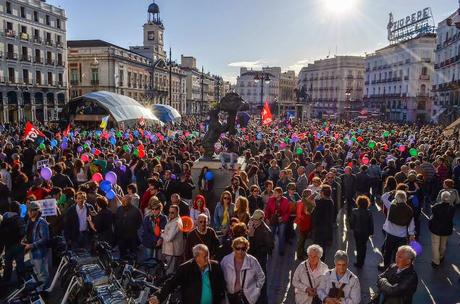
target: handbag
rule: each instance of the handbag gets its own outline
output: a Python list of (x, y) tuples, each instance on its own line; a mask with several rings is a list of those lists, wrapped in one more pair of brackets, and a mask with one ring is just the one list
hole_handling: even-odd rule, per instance
[(243, 278), (240, 291), (232, 294), (228, 293), (227, 295), (228, 301), (229, 299), (229, 304), (249, 304), (249, 302), (244, 294), (244, 287), (246, 276), (246, 271), (248, 270), (244, 270), (243, 274)]
[[(319, 297), (318, 295), (315, 295), (312, 300), (311, 304), (321, 304), (323, 303)], [(314, 288), (312, 282), (307, 265), (307, 262), (305, 262), (305, 266), (308, 278), (311, 288)]]

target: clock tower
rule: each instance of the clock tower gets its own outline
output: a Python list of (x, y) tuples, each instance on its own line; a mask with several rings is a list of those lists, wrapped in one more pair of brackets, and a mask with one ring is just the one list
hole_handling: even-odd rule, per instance
[(164, 26), (160, 18), (160, 10), (158, 5), (154, 2), (148, 6), (148, 21), (143, 25), (144, 33), (144, 41), (143, 43), (144, 49), (147, 48), (154, 52), (150, 57), (152, 56), (155, 61), (159, 59), (166, 60), (166, 53), (164, 50)]

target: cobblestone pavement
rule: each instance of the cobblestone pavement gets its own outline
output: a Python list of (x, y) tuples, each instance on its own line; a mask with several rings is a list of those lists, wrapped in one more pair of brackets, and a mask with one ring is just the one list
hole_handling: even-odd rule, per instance
[[(434, 303), (443, 304), (449, 304), (460, 303), (460, 211), (457, 207), (454, 223), (454, 234), (449, 238), (447, 251), (444, 263), (437, 269), (431, 268), (431, 237), (427, 226), (428, 212), (422, 213), (421, 236), (419, 240), (423, 248), (423, 252), (416, 260), (415, 267), (419, 277), (418, 288), (412, 303), (422, 304)], [(378, 273), (377, 266), (382, 260), (380, 249), (384, 239), (381, 229), (384, 218), (374, 205), (372, 208), (374, 219), (375, 234), (368, 243), (367, 255), (364, 267), (358, 271), (353, 265), (355, 261), (355, 250), (353, 237), (344, 224), (345, 218), (340, 211), (339, 216), (340, 221), (335, 234), (332, 248), (326, 254), (326, 262), (331, 268), (333, 265), (333, 255), (337, 249), (347, 250), (350, 258), (350, 270), (356, 274), (360, 280), (362, 295), (362, 304), (369, 303), (370, 296), (376, 289), (376, 280)], [(286, 254), (282, 258), (275, 250), (268, 262), (268, 294), (269, 304), (294, 303), (294, 289), (291, 283), (292, 276), (299, 262), (295, 260), (295, 241), (287, 247)]]

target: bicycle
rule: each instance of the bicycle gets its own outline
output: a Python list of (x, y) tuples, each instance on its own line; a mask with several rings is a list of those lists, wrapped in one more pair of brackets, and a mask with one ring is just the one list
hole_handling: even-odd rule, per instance
[(15, 290), (9, 295), (5, 298), (4, 303), (9, 304), (22, 304), (26, 303), (41, 304), (46, 304), (42, 297), (40, 293), (40, 288), (43, 284), (43, 282), (39, 281), (36, 275), (33, 270), (33, 265), (26, 265), (25, 273), (28, 273), (27, 278), (21, 287)]

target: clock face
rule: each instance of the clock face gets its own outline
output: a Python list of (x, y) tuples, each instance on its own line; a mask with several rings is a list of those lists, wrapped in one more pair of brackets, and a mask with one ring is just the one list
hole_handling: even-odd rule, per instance
[(154, 32), (153, 31), (149, 31), (148, 34), (148, 39), (150, 40), (154, 40)]

